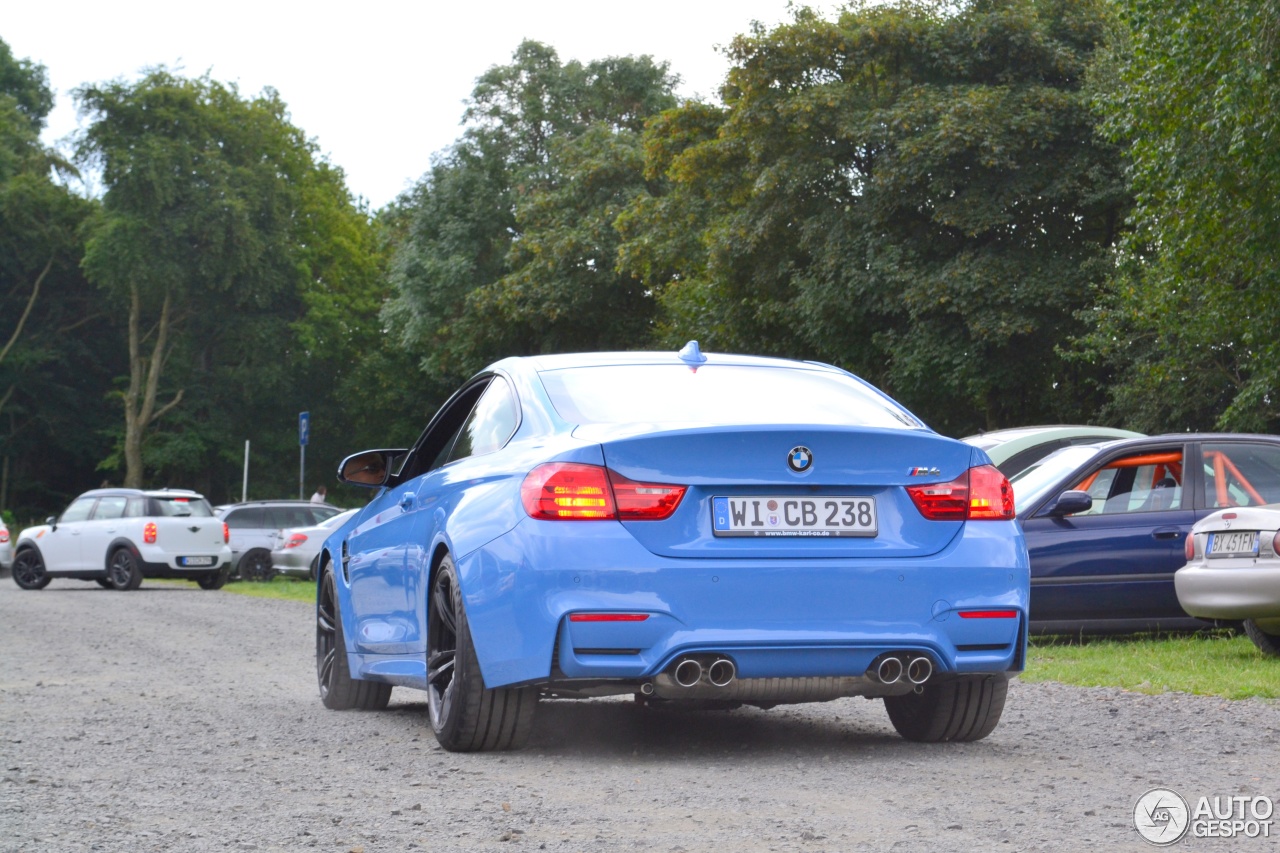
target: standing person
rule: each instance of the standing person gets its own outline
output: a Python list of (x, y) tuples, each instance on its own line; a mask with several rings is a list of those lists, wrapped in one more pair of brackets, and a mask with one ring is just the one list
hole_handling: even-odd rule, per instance
[(325, 486), (323, 484), (318, 486), (316, 492), (311, 496), (310, 501), (312, 503), (325, 503), (327, 491)]

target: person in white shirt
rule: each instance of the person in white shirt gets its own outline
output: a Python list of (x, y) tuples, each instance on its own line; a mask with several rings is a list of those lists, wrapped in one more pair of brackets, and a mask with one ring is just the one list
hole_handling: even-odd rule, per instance
[(327, 491), (325, 485), (320, 485), (310, 499), (310, 503), (325, 503)]

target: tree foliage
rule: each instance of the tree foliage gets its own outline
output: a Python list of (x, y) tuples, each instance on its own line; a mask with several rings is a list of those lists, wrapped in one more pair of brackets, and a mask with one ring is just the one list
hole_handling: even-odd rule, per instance
[(1095, 71), (1106, 130), (1127, 152), (1136, 203), (1133, 232), (1121, 247), (1116, 277), (1090, 316), (1098, 329), (1086, 341), (1086, 352), (1117, 367), (1112, 410), (1144, 430), (1210, 428), (1274, 431), (1280, 426), (1280, 351), (1275, 332), (1280, 319), (1280, 31), (1280, 4), (1273, 0), (1125, 0), (1119, 4), (1123, 24), (1111, 52)]
[(623, 261), (642, 272), (666, 309), (666, 344), (697, 336), (713, 346), (818, 358), (847, 366), (900, 397), (940, 429), (956, 432), (1069, 416), (1089, 392), (1075, 369), (1055, 353), (1055, 342), (1083, 328), (1073, 315), (1087, 304), (1127, 202), (1116, 150), (1097, 141), (1082, 78), (1104, 33), (1105, 7), (1093, 2), (990, 2), (953, 9), (928, 4), (852, 7), (830, 22), (801, 8), (792, 23), (735, 39), (722, 111), (696, 103), (663, 117), (647, 140), (652, 178), (670, 179), (669, 194), (639, 201), (624, 219)]

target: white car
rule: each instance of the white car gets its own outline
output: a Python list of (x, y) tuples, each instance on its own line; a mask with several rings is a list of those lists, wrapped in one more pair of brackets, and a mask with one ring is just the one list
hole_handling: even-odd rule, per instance
[(9, 571), (12, 565), (13, 557), (13, 548), (9, 531), (3, 520), (0, 520), (0, 571)]
[(200, 493), (173, 489), (145, 491), (136, 489), (110, 488), (89, 491), (76, 498), (59, 517), (50, 517), (46, 524), (24, 529), (16, 541), (12, 575), (19, 588), (41, 590), (54, 576), (96, 581), (100, 586), (118, 590), (134, 590), (145, 578), (181, 578), (196, 581), (203, 589), (218, 589), (225, 583), (231, 556), (228, 529)]
[(213, 512), (228, 525), (232, 552), (231, 577), (243, 580), (268, 581), (274, 576), (271, 558), (272, 550), (277, 547), (281, 530), (314, 525), (341, 512), (340, 508), (328, 504), (297, 500), (257, 500), (215, 507)]
[(317, 525), (282, 530), (275, 548), (271, 552), (271, 564), (276, 573), (316, 581), (318, 557), (325, 541), (331, 533), (337, 529), (357, 512), (359, 508), (346, 511), (326, 519)]
[[(1218, 510), (1195, 523), (1185, 542), (1186, 565), (1174, 573), (1174, 584), (1179, 603), (1186, 612), (1199, 618), (1231, 621), (1242, 620), (1245, 632), (1261, 651), (1270, 656), (1280, 656), (1280, 503), (1253, 506), (1241, 505)], [(1234, 495), (1225, 488), (1220, 501), (1247, 503), (1251, 496), (1247, 494)]]

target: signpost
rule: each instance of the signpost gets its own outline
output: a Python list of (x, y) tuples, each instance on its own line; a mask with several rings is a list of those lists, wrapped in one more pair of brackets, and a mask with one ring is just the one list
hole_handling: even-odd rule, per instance
[(308, 442), (310, 425), (309, 412), (299, 412), (298, 425), (300, 452), (299, 495), (299, 499), (305, 499), (305, 449)]

